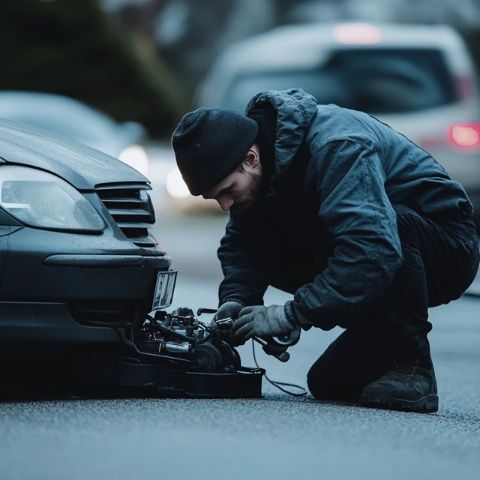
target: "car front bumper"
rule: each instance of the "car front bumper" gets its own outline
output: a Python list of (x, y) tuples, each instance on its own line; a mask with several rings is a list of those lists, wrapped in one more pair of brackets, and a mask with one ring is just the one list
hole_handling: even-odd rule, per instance
[(2, 341), (2, 351), (12, 353), (20, 345), (26, 345), (33, 351), (44, 350), (48, 351), (69, 349), (73, 346), (111, 344), (119, 343), (119, 337), (114, 326), (125, 322), (132, 324), (143, 320), (151, 308), (157, 274), (170, 268), (171, 260), (160, 246), (152, 248), (140, 248), (130, 242), (119, 239), (114, 232), (108, 230), (102, 235), (82, 235), (23, 228), (0, 237), (0, 337)]

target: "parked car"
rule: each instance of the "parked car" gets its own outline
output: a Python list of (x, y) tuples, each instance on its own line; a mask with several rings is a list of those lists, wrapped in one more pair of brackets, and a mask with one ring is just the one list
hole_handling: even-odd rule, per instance
[(14, 91), (0, 91), (0, 118), (8, 119), (29, 125), (41, 130), (48, 135), (77, 141), (106, 153), (121, 160), (134, 168), (144, 175), (148, 175), (148, 158), (142, 143), (145, 136), (145, 128), (137, 122), (130, 122), (118, 123), (107, 115), (86, 105), (79, 101), (69, 97), (59, 95), (36, 92)]
[(471, 57), (461, 37), (452, 29), (446, 26), (384, 25), (357, 24), (309, 24), (280, 27), (238, 43), (225, 50), (198, 91), (197, 105), (228, 107), (243, 112), (249, 99), (260, 90), (272, 89), (301, 88), (314, 95), (319, 103), (335, 103), (341, 106), (368, 112), (407, 136), (434, 156), (446, 169), (451, 176), (463, 184), (475, 206), (478, 218), (480, 211), (480, 100), (477, 79)]
[(156, 220), (149, 195), (150, 183), (143, 175), (116, 159), (79, 143), (45, 137), (40, 132), (2, 119), (0, 123), (0, 360), (1, 386), (12, 370), (4, 361), (19, 360), (32, 356), (71, 355), (87, 350), (94, 352), (115, 351), (119, 346), (118, 325), (134, 325), (143, 321), (152, 308), (153, 299), (157, 297), (157, 309), (163, 302), (164, 275), (169, 276), (170, 258), (149, 231)]

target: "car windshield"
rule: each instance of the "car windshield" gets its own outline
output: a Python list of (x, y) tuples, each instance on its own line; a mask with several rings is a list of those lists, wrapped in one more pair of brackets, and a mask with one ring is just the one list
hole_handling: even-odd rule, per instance
[(314, 95), (319, 103), (335, 103), (341, 106), (371, 113), (395, 113), (408, 112), (443, 106), (455, 101), (454, 81), (449, 71), (442, 53), (433, 49), (357, 49), (353, 50), (341, 50), (333, 53), (326, 62), (316, 68), (250, 72), (237, 78), (227, 95), (225, 106), (238, 110), (244, 110), (249, 99), (259, 91), (271, 89), (301, 88)]

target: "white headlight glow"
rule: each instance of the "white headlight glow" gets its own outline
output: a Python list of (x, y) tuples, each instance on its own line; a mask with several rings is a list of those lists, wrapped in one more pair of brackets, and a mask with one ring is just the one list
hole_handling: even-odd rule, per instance
[(168, 193), (172, 198), (177, 199), (187, 198), (191, 196), (187, 186), (184, 181), (178, 168), (175, 168), (169, 172), (166, 179), (166, 188)]
[(147, 154), (145, 150), (142, 146), (138, 145), (131, 145), (122, 151), (119, 156), (119, 159), (123, 162), (132, 167), (145, 176), (148, 177), (149, 169), (149, 162)]

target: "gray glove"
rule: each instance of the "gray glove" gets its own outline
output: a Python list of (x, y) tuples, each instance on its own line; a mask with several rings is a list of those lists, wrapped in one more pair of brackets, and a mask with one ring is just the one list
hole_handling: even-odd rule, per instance
[(237, 320), (235, 320), (231, 330), (231, 334), (236, 342), (244, 342), (249, 339), (256, 336), (260, 337), (281, 336), (290, 332), (296, 328), (287, 318), (284, 305), (273, 305), (269, 306), (251, 306), (243, 308), (240, 312)]
[(228, 318), (237, 319), (239, 313), (244, 307), (244, 305), (236, 301), (227, 301), (221, 305), (214, 316), (214, 320), (218, 320)]
[(216, 322), (218, 320), (229, 318), (233, 320), (237, 319), (239, 313), (244, 307), (244, 305), (236, 301), (228, 301), (220, 306), (212, 320), (209, 325), (209, 328), (216, 331), (218, 328)]

